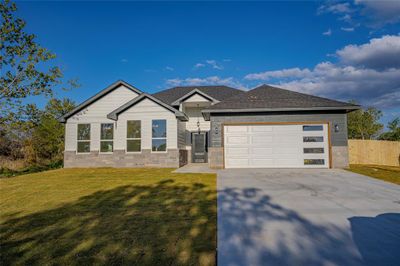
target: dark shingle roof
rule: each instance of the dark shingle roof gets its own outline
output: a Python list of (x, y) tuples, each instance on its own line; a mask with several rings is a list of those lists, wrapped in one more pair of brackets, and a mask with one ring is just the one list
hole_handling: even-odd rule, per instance
[(266, 85), (262, 85), (243, 94), (232, 97), (209, 107), (208, 110), (225, 110), (232, 109), (236, 110), (243, 109), (314, 109), (321, 109), (325, 108), (330, 109), (344, 109), (347, 107), (355, 109), (358, 109), (358, 106), (347, 103), (329, 99), (315, 96), (292, 91)]
[(206, 94), (219, 101), (221, 101), (230, 97), (244, 93), (243, 91), (226, 86), (185, 86), (183, 87), (176, 87), (161, 91), (157, 93), (153, 94), (153, 96), (168, 104), (171, 104), (178, 99), (196, 89)]

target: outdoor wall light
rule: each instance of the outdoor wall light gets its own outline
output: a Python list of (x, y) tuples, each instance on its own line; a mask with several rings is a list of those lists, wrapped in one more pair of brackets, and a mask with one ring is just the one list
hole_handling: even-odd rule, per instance
[(218, 134), (219, 130), (218, 126), (215, 126), (214, 130), (215, 134)]
[(335, 132), (339, 132), (339, 125), (337, 124), (334, 125), (334, 130)]

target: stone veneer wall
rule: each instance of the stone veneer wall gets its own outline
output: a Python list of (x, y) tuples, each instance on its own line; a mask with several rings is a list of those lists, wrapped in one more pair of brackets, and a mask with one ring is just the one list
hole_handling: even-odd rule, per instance
[(208, 150), (208, 160), (210, 168), (217, 169), (225, 168), (224, 167), (224, 160), (223, 147), (209, 147)]
[(333, 146), (331, 147), (332, 163), (332, 168), (345, 168), (349, 166), (348, 146)]
[(102, 154), (97, 151), (93, 151), (87, 154), (78, 154), (74, 151), (64, 151), (64, 168), (83, 167), (113, 167), (117, 168), (126, 167), (151, 167), (174, 168), (180, 167), (180, 151), (177, 149), (169, 149), (164, 153), (152, 153), (150, 149), (146, 149), (139, 153), (127, 153), (123, 150), (116, 150), (112, 153), (108, 154)]

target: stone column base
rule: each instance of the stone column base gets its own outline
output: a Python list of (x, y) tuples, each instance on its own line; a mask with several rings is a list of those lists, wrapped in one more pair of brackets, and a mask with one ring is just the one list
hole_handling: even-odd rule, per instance
[(208, 150), (208, 160), (210, 168), (215, 169), (220, 169), (224, 168), (224, 160), (223, 155), (224, 157), (223, 151), (223, 147), (209, 147)]
[(331, 147), (332, 157), (332, 168), (345, 168), (349, 166), (348, 150), (348, 146), (333, 146)]
[(79, 167), (83, 168), (90, 167), (113, 167), (117, 168), (130, 167), (132, 168), (137, 167), (150, 167), (173, 168), (179, 168), (179, 153), (178, 149), (168, 149), (167, 152), (161, 152), (157, 153), (153, 152), (148, 148), (140, 153), (127, 153), (123, 150), (116, 150), (112, 153), (108, 154), (103, 154), (95, 151), (85, 154), (78, 154), (74, 151), (64, 151), (64, 168), (70, 168)]

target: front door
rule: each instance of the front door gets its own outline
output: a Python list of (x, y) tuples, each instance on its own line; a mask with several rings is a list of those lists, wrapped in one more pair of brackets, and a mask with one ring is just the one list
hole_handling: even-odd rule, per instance
[(192, 153), (193, 163), (206, 163), (207, 161), (207, 153), (206, 144), (207, 146), (206, 133), (204, 132), (202, 133), (193, 133), (192, 138), (193, 136), (192, 143)]

